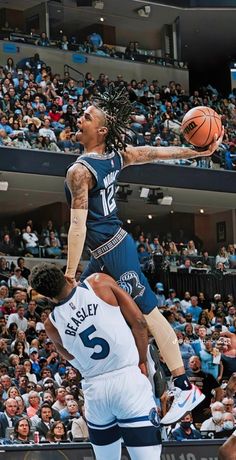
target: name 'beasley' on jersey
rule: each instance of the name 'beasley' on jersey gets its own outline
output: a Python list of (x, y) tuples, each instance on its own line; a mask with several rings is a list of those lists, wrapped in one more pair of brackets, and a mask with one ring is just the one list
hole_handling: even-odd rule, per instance
[[(94, 153), (85, 154), (79, 157), (75, 163), (83, 164), (92, 174), (95, 180), (95, 185), (92, 190), (89, 191), (88, 202), (87, 234), (86, 241), (89, 247), (93, 250), (111, 238), (118, 230), (122, 224), (117, 215), (117, 208), (115, 200), (115, 193), (118, 174), (123, 166), (123, 161), (122, 157), (118, 151), (114, 150), (112, 152), (101, 155)], [(66, 185), (66, 190), (68, 201), (70, 201), (70, 192)]]
[(127, 366), (139, 365), (139, 356), (132, 333), (118, 307), (111, 306), (96, 296), (88, 281), (84, 281), (83, 285), (74, 288), (69, 298), (61, 304), (58, 304), (50, 315), (50, 319), (57, 329), (61, 337), (64, 348), (68, 350), (72, 355), (76, 357), (78, 367), (83, 377), (88, 378), (123, 368)]

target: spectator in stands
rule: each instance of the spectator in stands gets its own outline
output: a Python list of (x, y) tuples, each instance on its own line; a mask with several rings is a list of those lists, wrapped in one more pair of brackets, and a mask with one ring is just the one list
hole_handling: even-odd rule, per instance
[(24, 360), (28, 358), (29, 357), (27, 353), (25, 351), (25, 347), (24, 342), (20, 340), (16, 340), (14, 345), (13, 352), (15, 354), (18, 356), (19, 356), (19, 364), (23, 364)]
[(233, 413), (234, 411), (234, 407), (236, 406), (234, 402), (234, 399), (227, 396), (225, 396), (222, 401), (222, 403), (224, 406), (225, 412), (228, 412)]
[(89, 436), (87, 424), (85, 417), (85, 410), (83, 405), (78, 407), (81, 415), (79, 418), (73, 419), (71, 427), (71, 431), (72, 439), (80, 439), (84, 441), (88, 440), (89, 438)]
[(213, 397), (212, 390), (214, 390), (214, 398), (216, 402), (221, 400), (222, 391), (219, 384), (215, 378), (210, 374), (206, 373), (201, 370), (201, 359), (197, 356), (192, 356), (189, 360), (189, 369), (187, 372), (190, 381), (200, 388), (202, 392), (205, 396), (205, 398), (192, 412), (194, 423), (202, 423), (210, 414), (210, 406)]
[(56, 401), (53, 405), (52, 408), (57, 410), (60, 411), (66, 408), (67, 406), (65, 399), (66, 393), (66, 391), (64, 387), (60, 387), (56, 389)]
[(6, 434), (6, 430), (8, 427), (12, 427), (15, 425), (16, 421), (17, 402), (12, 398), (8, 398), (5, 403), (5, 408), (4, 412), (0, 412), (0, 438), (5, 438)]
[(24, 231), (22, 236), (25, 247), (26, 252), (33, 256), (37, 256), (39, 255), (38, 238), (36, 234), (32, 231), (32, 229), (30, 225), (27, 225), (25, 231)]
[(219, 250), (219, 252), (216, 257), (215, 264), (216, 262), (216, 268), (220, 262), (221, 263), (222, 263), (224, 267), (224, 268), (228, 268), (229, 265), (228, 254), (226, 250), (225, 246), (222, 246)]
[(18, 328), (25, 332), (27, 330), (28, 324), (27, 320), (28, 319), (24, 318), (24, 314), (25, 310), (23, 305), (22, 304), (18, 304), (16, 313), (12, 313), (8, 318), (7, 323), (7, 328), (9, 328), (12, 323), (16, 324)]
[(30, 360), (29, 359), (25, 359), (23, 363), (23, 367), (24, 367), (25, 374), (28, 378), (29, 383), (32, 382), (35, 384), (37, 383), (37, 379), (35, 375), (32, 370), (32, 364)]
[(30, 270), (26, 267), (25, 266), (25, 259), (23, 257), (19, 257), (17, 260), (17, 265), (21, 270), (22, 276), (28, 280), (28, 278), (30, 274)]
[(30, 391), (28, 395), (29, 408), (28, 406), (27, 409), (27, 416), (30, 418), (34, 416), (36, 414), (40, 407), (40, 398), (39, 394), (35, 391)]
[(159, 253), (163, 253), (164, 250), (162, 246), (159, 241), (159, 236), (155, 236), (152, 243), (150, 243), (150, 247), (152, 251), (152, 252)]
[(185, 370), (187, 370), (189, 367), (189, 361), (190, 357), (194, 356), (195, 352), (190, 343), (187, 343), (185, 340), (185, 335), (180, 331), (176, 330), (176, 336), (177, 336), (181, 354), (183, 361)]
[(45, 137), (49, 138), (49, 140), (56, 143), (57, 141), (54, 131), (50, 128), (51, 121), (50, 117), (46, 116), (44, 118), (43, 127), (39, 129), (39, 135), (43, 137), (44, 139)]
[(218, 432), (222, 430), (223, 415), (225, 411), (224, 406), (221, 402), (217, 401), (217, 402), (211, 404), (210, 409), (211, 407), (211, 417), (205, 420), (202, 424), (200, 430), (203, 431), (211, 431)]
[(190, 300), (191, 300), (191, 305), (186, 309), (186, 313), (190, 313), (192, 316), (192, 320), (194, 323), (198, 323), (199, 318), (202, 311), (202, 310), (198, 305), (198, 299), (196, 296), (192, 296)]
[(39, 46), (47, 47), (50, 46), (50, 42), (47, 36), (46, 32), (43, 32), (40, 34), (40, 38), (36, 41), (36, 45)]
[(9, 234), (5, 234), (3, 237), (2, 242), (0, 242), (0, 253), (2, 253), (4, 255), (14, 255), (17, 253), (17, 249), (14, 247), (14, 243), (11, 239)]
[(15, 267), (14, 271), (14, 275), (10, 276), (8, 283), (9, 288), (13, 289), (17, 288), (18, 289), (27, 289), (28, 287), (28, 283), (27, 279), (22, 276), (22, 272), (20, 267)]
[(221, 431), (217, 432), (215, 436), (215, 438), (229, 438), (235, 429), (235, 419), (232, 413), (228, 412), (226, 412), (223, 414), (222, 423), (222, 427)]
[(186, 311), (189, 306), (191, 306), (191, 295), (189, 291), (187, 291), (184, 293), (184, 297), (182, 301), (181, 299), (181, 307), (184, 313), (186, 313)]
[(60, 258), (62, 254), (60, 241), (59, 240), (55, 235), (54, 231), (50, 231), (49, 236), (45, 238), (45, 239), (44, 243), (46, 247), (45, 252), (47, 257), (52, 258)]
[(66, 35), (62, 35), (61, 40), (59, 42), (59, 46), (62, 50), (67, 51), (69, 48), (69, 43), (68, 39)]
[(68, 440), (67, 435), (67, 430), (65, 424), (61, 421), (55, 421), (50, 427), (50, 429), (47, 434), (47, 441), (56, 443), (55, 442), (59, 443), (60, 442), (64, 442)]
[(172, 432), (171, 436), (174, 440), (178, 441), (182, 441), (190, 439), (200, 439), (201, 437), (201, 433), (193, 427), (192, 422), (193, 424), (191, 413), (187, 413), (181, 418), (180, 422), (180, 426)]
[(36, 430), (39, 431), (40, 438), (42, 438), (46, 439), (48, 433), (51, 427), (50, 422), (52, 418), (52, 409), (50, 405), (46, 402), (44, 402), (41, 406), (38, 413), (39, 418), (39, 422), (36, 425)]
[(173, 305), (173, 299), (177, 297), (175, 289), (171, 288), (169, 290), (169, 296), (165, 303), (166, 306), (169, 307)]
[(227, 250), (228, 254), (229, 268), (235, 268), (236, 266), (236, 252), (235, 245), (231, 244), (229, 244)]
[(205, 338), (205, 349), (201, 349), (199, 353), (199, 355), (201, 359), (202, 365), (202, 371), (211, 374), (216, 380), (220, 381), (222, 377), (223, 373), (223, 366), (221, 362), (221, 354), (217, 348), (213, 345), (211, 336), (209, 336)]
[(31, 426), (30, 425), (30, 421), (25, 417), (21, 418), (19, 418), (16, 422), (14, 428), (14, 435), (13, 442), (17, 444), (26, 444), (30, 443), (30, 430)]
[(163, 283), (160, 283), (160, 282), (156, 284), (156, 290), (157, 304), (158, 308), (164, 307), (165, 305), (165, 301), (166, 301), (164, 293), (164, 287)]

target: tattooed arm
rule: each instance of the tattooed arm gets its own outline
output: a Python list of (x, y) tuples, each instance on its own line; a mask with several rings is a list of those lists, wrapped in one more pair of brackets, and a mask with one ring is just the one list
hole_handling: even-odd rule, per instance
[(71, 193), (72, 202), (71, 203), (71, 209), (70, 226), (68, 234), (68, 254), (66, 274), (65, 275), (68, 280), (72, 281), (74, 280), (78, 264), (79, 264), (83, 249), (86, 235), (86, 223), (88, 211), (88, 192), (93, 186), (93, 177), (86, 167), (80, 164), (75, 164), (68, 169), (66, 181)]
[(219, 146), (222, 141), (224, 132), (222, 129), (222, 133), (219, 139), (215, 137), (213, 142), (208, 146), (207, 150), (200, 152), (190, 148), (186, 147), (158, 147), (146, 146), (134, 147), (130, 145), (122, 153), (123, 158), (124, 162), (124, 167), (133, 164), (139, 164), (148, 163), (154, 161), (154, 160), (183, 159), (195, 158), (199, 156), (211, 156), (214, 152)]

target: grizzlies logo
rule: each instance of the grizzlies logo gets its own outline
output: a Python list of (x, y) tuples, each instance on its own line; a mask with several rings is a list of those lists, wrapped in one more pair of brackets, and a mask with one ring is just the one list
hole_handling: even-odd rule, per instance
[(131, 297), (135, 300), (137, 297), (142, 296), (145, 290), (145, 286), (143, 286), (140, 282), (138, 275), (135, 271), (130, 271), (124, 273), (117, 282), (118, 285), (124, 290), (131, 295)]

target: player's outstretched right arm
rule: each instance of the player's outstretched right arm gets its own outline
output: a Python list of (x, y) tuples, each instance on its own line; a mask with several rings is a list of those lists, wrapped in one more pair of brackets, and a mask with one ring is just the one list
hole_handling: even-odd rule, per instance
[(69, 169), (67, 173), (66, 180), (68, 186), (71, 194), (71, 205), (70, 226), (68, 234), (68, 252), (67, 267), (65, 275), (68, 280), (73, 280), (75, 276), (78, 264), (79, 264), (83, 249), (86, 235), (86, 223), (88, 211), (88, 192), (92, 179), (91, 173), (89, 172), (87, 168), (80, 164), (74, 164)]

